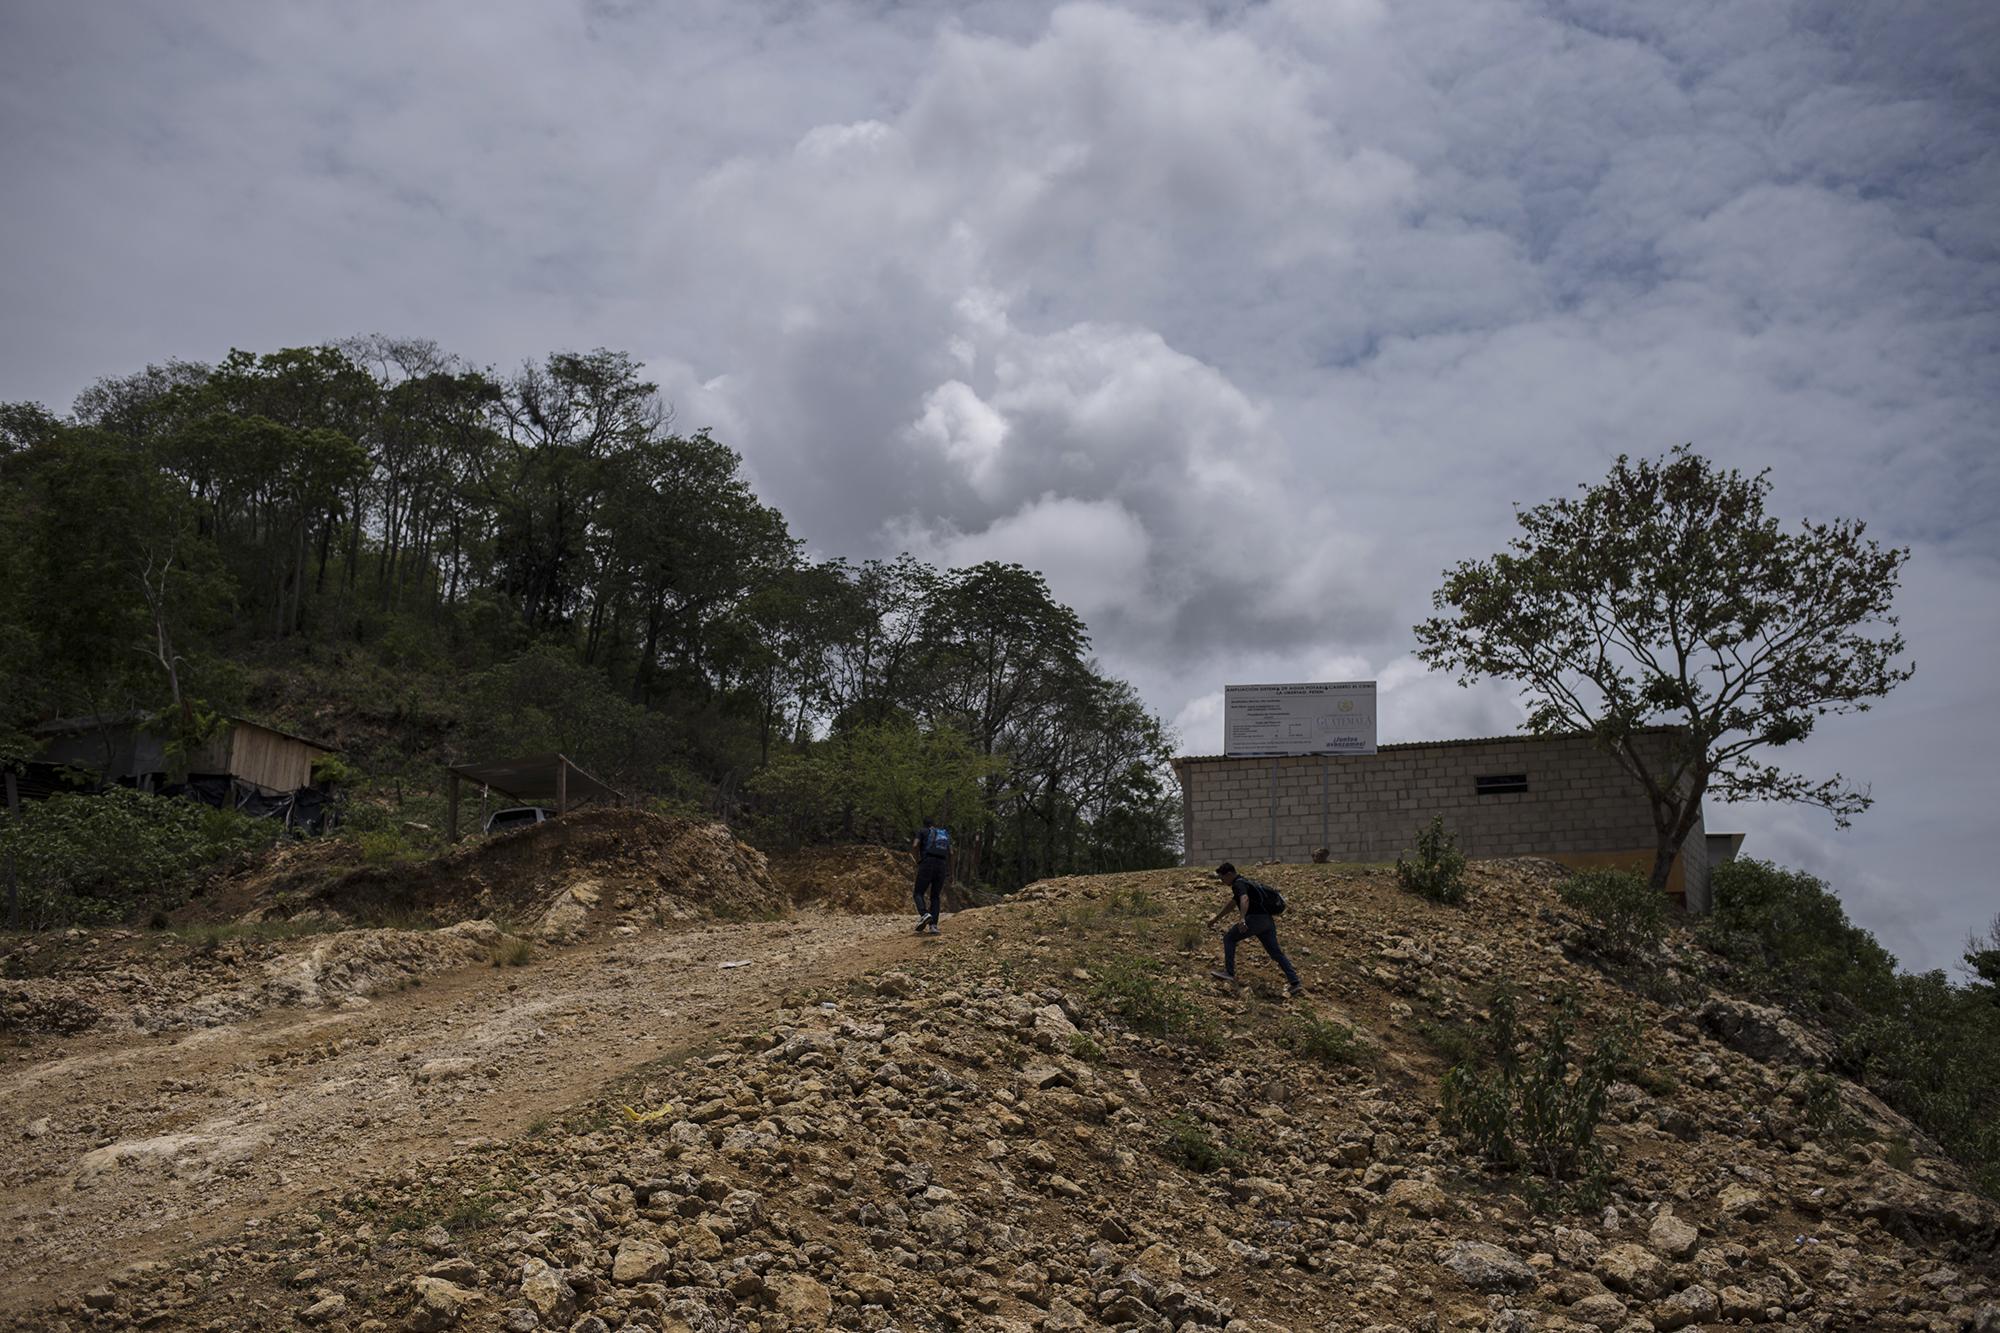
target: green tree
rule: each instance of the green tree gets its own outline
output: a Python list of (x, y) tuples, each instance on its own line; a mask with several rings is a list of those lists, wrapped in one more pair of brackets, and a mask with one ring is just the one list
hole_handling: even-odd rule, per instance
[(1539, 734), (1589, 733), (1610, 751), (1647, 793), (1657, 836), (1651, 884), (1664, 889), (1675, 855), (1698, 818), (1705, 793), (1727, 800), (1785, 800), (1822, 806), (1843, 826), (1871, 800), (1838, 773), (1819, 782), (1769, 763), (1765, 752), (1806, 739), (1822, 716), (1861, 711), (1910, 675), (1891, 605), (1907, 549), (1880, 547), (1857, 520), (1809, 521), (1789, 533), (1764, 512), (1769, 477), (1721, 470), (1684, 445), (1659, 460), (1619, 458), (1603, 483), (1516, 513), (1521, 531), (1502, 554), (1450, 568), (1433, 599), (1438, 615), (1416, 626), (1422, 660), (1468, 684), (1487, 676), (1519, 681), (1530, 704), (1528, 727)]

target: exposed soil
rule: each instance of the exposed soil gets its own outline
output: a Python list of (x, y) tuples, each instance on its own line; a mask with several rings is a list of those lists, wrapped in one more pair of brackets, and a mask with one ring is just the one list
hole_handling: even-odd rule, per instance
[(288, 1010), (178, 1036), (146, 1037), (124, 1033), (18, 1045), (0, 1074), (10, 1151), (0, 1167), (0, 1241), (10, 1259), (0, 1309), (20, 1309), (93, 1284), (115, 1269), (234, 1233), (276, 1211), (336, 1192), (365, 1173), (424, 1163), (474, 1139), (512, 1136), (648, 1060), (752, 1023), (800, 988), (833, 984), (920, 948), (900, 919), (818, 916), (794, 922), (726, 923), (673, 932), (653, 931), (546, 953), (521, 967), (470, 966), (371, 1001), (354, 996), (335, 1010)]
[[(914, 866), (911, 854), (873, 845), (856, 844), (807, 848), (771, 859), (770, 875), (794, 903), (838, 912), (893, 914), (911, 911)], [(955, 911), (977, 904), (956, 883), (947, 885), (940, 899), (945, 910)]]

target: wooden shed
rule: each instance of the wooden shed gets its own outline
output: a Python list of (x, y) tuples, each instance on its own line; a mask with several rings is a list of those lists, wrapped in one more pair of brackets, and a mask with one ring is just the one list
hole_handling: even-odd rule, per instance
[[(168, 782), (169, 768), (163, 738), (145, 729), (143, 714), (58, 719), (35, 727), (32, 733), (44, 742), (35, 768), (83, 768), (98, 773), (105, 785), (123, 785), (156, 791)], [(246, 719), (230, 717), (224, 730), (187, 760), (189, 778), (224, 779), (267, 796), (287, 795), (312, 785), (312, 765), (318, 756), (334, 752), (332, 747)]]

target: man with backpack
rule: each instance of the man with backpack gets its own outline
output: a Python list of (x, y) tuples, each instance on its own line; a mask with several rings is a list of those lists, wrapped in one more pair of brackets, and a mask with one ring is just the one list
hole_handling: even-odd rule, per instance
[(1274, 917), (1285, 910), (1284, 898), (1276, 889), (1238, 874), (1233, 864), (1225, 862), (1214, 872), (1232, 892), (1231, 900), (1210, 919), (1208, 925), (1215, 926), (1234, 911), (1241, 919), (1224, 934), (1224, 968), (1210, 972), (1212, 977), (1236, 987), (1235, 958), (1237, 946), (1246, 939), (1255, 937), (1287, 977), (1289, 997), (1303, 992), (1300, 976), (1278, 944)]
[[(926, 818), (912, 845), (917, 861), (914, 895), (918, 916), (915, 933), (939, 934), (940, 892), (951, 868), (952, 847), (950, 830)], [(925, 899), (926, 887), (929, 891), (928, 908)]]

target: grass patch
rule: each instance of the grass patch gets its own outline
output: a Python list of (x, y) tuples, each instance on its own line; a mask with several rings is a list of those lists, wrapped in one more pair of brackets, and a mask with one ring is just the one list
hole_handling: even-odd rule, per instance
[(1236, 1143), (1216, 1138), (1201, 1122), (1186, 1114), (1179, 1114), (1167, 1121), (1161, 1146), (1163, 1154), (1169, 1159), (1190, 1170), (1204, 1174), (1223, 1169), (1233, 1169), (1242, 1164), (1246, 1155)]
[(1292, 1016), (1279, 1028), (1278, 1039), (1280, 1044), (1299, 1055), (1329, 1067), (1352, 1067), (1366, 1064), (1369, 1058), (1367, 1050), (1350, 1028), (1338, 1023), (1321, 1019), (1311, 1013)]
[(1177, 927), (1175, 934), (1175, 944), (1183, 953), (1191, 953), (1199, 951), (1204, 947), (1208, 932), (1201, 922), (1187, 922)]
[(1468, 1025), (1461, 1022), (1432, 1019), (1418, 1021), (1416, 1028), (1417, 1035), (1435, 1053), (1451, 1064), (1457, 1065), (1473, 1058), (1478, 1048), (1477, 1036)]
[(1115, 892), (1110, 899), (1110, 908), (1113, 913), (1137, 917), (1158, 917), (1166, 912), (1167, 904), (1143, 887), (1133, 887)]
[(1095, 971), (1094, 997), (1109, 1004), (1129, 1026), (1139, 1031), (1209, 1049), (1220, 1044), (1220, 1031), (1215, 1017), (1154, 961), (1128, 955), (1112, 958)]
[(497, 968), (523, 966), (532, 961), (534, 954), (533, 941), (517, 936), (505, 936), (494, 948), (491, 958), (492, 966)]
[(1072, 1034), (1069, 1040), (1069, 1050), (1072, 1057), (1083, 1062), (1091, 1064), (1101, 1064), (1105, 1058), (1105, 1053), (1100, 1045), (1088, 1034), (1079, 1032)]

